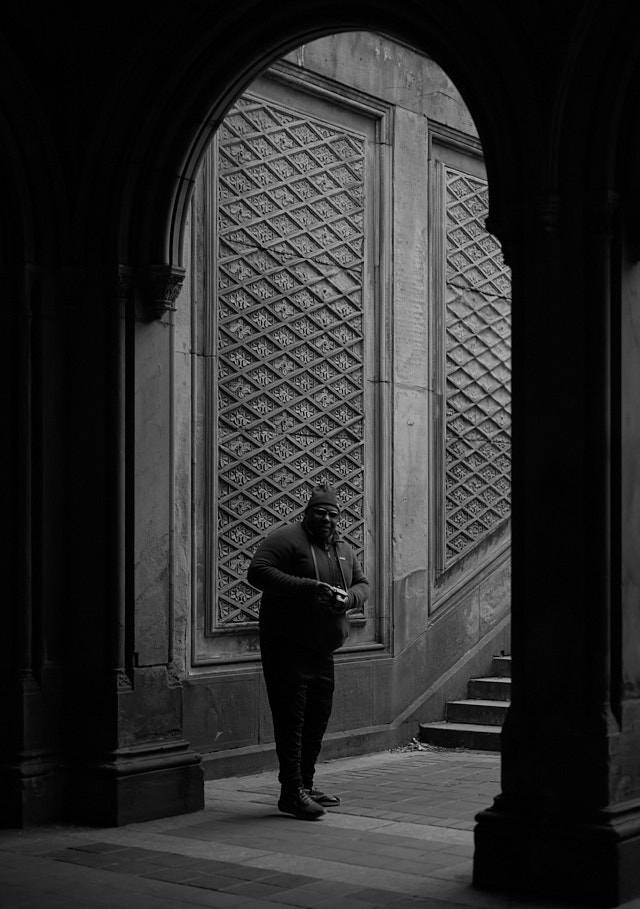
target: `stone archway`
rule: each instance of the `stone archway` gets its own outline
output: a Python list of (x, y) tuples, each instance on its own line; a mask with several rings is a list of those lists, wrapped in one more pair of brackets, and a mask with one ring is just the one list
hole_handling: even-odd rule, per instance
[[(175, 535), (184, 576), (185, 549), (196, 548), (196, 594), (188, 601), (183, 584), (176, 587), (176, 621), (192, 627), (190, 652), (185, 653), (184, 634), (177, 639), (176, 662), (184, 676), (186, 737), (201, 754), (208, 779), (273, 756), (270, 724), (256, 721), (264, 713), (256, 627), (258, 596), (245, 582), (248, 560), (262, 534), (282, 520), (295, 520), (316, 477), (329, 475), (345, 505), (341, 528), (361, 555), (373, 590), (366, 612), (353, 619), (348, 645), (338, 656), (338, 692), (324, 755), (394, 746), (412, 736), (418, 721), (441, 720), (444, 694), (464, 689), (470, 675), (485, 672), (494, 653), (508, 648), (509, 599), (508, 440), (509, 278), (497, 243), (485, 233), (487, 190), (480, 145), (471, 118), (453, 84), (434, 62), (370, 32), (347, 32), (304, 45), (268, 71), (234, 105), (209, 153), (193, 203), (185, 263), (188, 277), (174, 320), (179, 411), (196, 414), (191, 424), (182, 416), (176, 437), (176, 481), (181, 491)], [(210, 357), (219, 369), (199, 368)]]
[[(50, 22), (35, 55), (16, 27), (11, 37), (33, 81), (29, 88), (12, 72), (17, 98), (34, 93), (50, 106), (52, 83), (64, 117), (51, 116), (51, 155), (61, 168), (27, 154), (29, 181), (43, 195), (35, 231), (57, 237), (44, 264), (62, 269), (51, 278), (52, 299), (77, 301), (61, 334), (70, 339), (63, 358), (48, 335), (31, 375), (60, 383), (43, 423), (30, 412), (39, 464), (55, 439), (56, 456), (43, 471), (42, 529), (36, 539), (57, 593), (37, 591), (43, 621), (25, 637), (31, 659), (39, 661), (43, 634), (62, 672), (41, 674), (50, 712), (67, 722), (62, 740), (37, 711), (26, 709), (14, 664), (5, 690), (20, 729), (19, 746), (3, 758), (17, 815), (34, 803), (31, 770), (37, 763), (37, 786), (48, 795), (49, 817), (59, 817), (67, 779), (79, 797), (74, 816), (115, 823), (197, 807), (203, 794), (196, 757), (182, 738), (181, 687), (171, 661), (171, 490), (167, 322), (180, 276), (181, 234), (194, 175), (208, 140), (233, 100), (268, 63), (301, 41), (346, 28), (373, 29), (431, 54), (453, 78), (469, 105), (482, 138), (492, 193), (492, 226), (512, 261), (514, 308), (514, 694), (503, 754), (503, 796), (480, 820), (477, 833), (476, 883), (612, 903), (637, 895), (640, 840), (638, 750), (637, 556), (636, 549), (636, 381), (639, 358), (631, 339), (636, 324), (637, 254), (633, 233), (637, 138), (624, 122), (634, 120), (638, 84), (637, 9), (598, 2), (573, 8), (433, 3), (424, 8), (408, 2), (282, 4), (264, 17), (265, 4), (243, 0), (224, 13), (207, 3), (180, 15), (168, 0), (123, 33), (116, 19), (63, 69), (55, 65), (67, 22)], [(49, 169), (64, 174), (67, 219), (59, 231)], [(33, 133), (12, 108), (10, 128), (20, 150), (33, 149)], [(71, 102), (86, 77), (93, 91), (79, 130)], [(60, 746), (65, 772), (59, 775), (32, 756), (52, 754)], [(136, 290), (127, 299), (127, 268), (137, 271)], [(23, 520), (25, 503), (12, 497), (16, 525)], [(120, 66), (114, 80), (111, 54), (116, 34)], [(610, 217), (616, 192), (625, 218)], [(556, 701), (557, 685), (569, 700), (570, 710)], [(89, 717), (81, 730), (68, 716)], [(21, 454), (28, 457), (30, 442), (21, 436)]]

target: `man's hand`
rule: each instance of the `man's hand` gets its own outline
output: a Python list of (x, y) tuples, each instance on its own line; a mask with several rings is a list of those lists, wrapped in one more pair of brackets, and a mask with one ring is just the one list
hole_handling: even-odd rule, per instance
[(317, 604), (329, 606), (333, 603), (335, 597), (334, 588), (325, 582), (317, 581), (314, 593)]

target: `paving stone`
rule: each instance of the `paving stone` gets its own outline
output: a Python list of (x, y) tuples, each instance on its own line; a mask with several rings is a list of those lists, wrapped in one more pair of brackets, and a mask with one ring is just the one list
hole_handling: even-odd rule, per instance
[(374, 902), (365, 899), (361, 900), (354, 897), (343, 897), (338, 904), (330, 899), (318, 904), (318, 909), (346, 909), (377, 909), (382, 905), (378, 902)]
[(116, 853), (122, 853), (126, 847), (103, 842), (97, 842), (93, 843), (84, 843), (68, 847), (78, 851), (101, 854)]
[(143, 876), (150, 872), (158, 871), (160, 866), (156, 863), (150, 861), (140, 860), (135, 860), (131, 861), (124, 861), (114, 868), (112, 870), (122, 874), (127, 874), (137, 876)]
[(202, 874), (195, 870), (189, 870), (183, 866), (182, 868), (170, 867), (163, 869), (158, 867), (154, 871), (141, 875), (155, 880), (179, 883), (185, 883)]
[[(316, 907), (322, 907), (332, 903), (332, 898), (327, 898), (326, 894), (303, 891), (297, 889), (292, 891), (286, 891), (278, 895), (278, 902), (288, 907), (299, 907), (299, 909), (316, 909)], [(333, 904), (338, 909), (334, 899)], [(270, 908), (273, 909), (273, 903)]]

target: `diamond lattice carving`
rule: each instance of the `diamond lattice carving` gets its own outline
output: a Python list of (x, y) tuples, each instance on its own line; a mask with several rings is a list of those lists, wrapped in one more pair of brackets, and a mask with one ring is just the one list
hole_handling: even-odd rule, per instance
[(256, 623), (259, 597), (245, 582), (247, 564), (260, 539), (275, 526), (298, 516), (313, 486), (326, 480), (337, 488), (343, 507), (342, 532), (362, 558), (364, 535), (362, 509), (364, 482), (363, 418), (363, 322), (364, 184), (365, 136), (247, 94), (237, 101), (218, 132), (218, 267), (217, 344), (218, 366), (218, 535), (216, 628), (245, 628)]
[(486, 182), (446, 167), (446, 239), (447, 269), (446, 344), (445, 512), (445, 564), (449, 565), (467, 552), (509, 518), (511, 506), (510, 459), (511, 400), (510, 381), (511, 377), (510, 274), (497, 243), (486, 231), (484, 224), (488, 211), (488, 199)]
[(446, 167), (446, 223), (447, 245), (447, 283), (455, 286), (466, 287), (485, 293), (510, 298), (511, 292), (510, 272), (504, 261), (499, 243), (486, 231), (485, 222), (488, 212), (488, 188), (486, 182), (477, 178)]

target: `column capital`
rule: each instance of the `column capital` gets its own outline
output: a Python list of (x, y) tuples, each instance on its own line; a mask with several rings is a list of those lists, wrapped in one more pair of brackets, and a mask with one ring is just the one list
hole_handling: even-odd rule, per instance
[(184, 283), (185, 275), (184, 267), (168, 264), (148, 266), (145, 270), (144, 277), (145, 292), (144, 305), (145, 317), (150, 321), (160, 320), (165, 314), (175, 311), (177, 300)]

